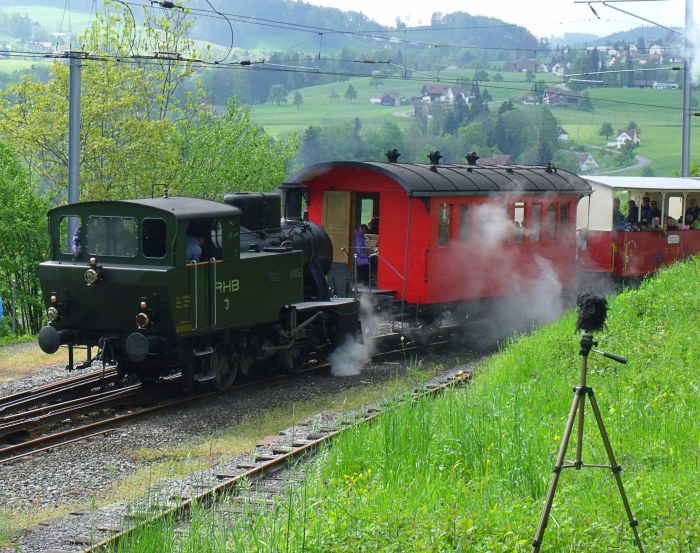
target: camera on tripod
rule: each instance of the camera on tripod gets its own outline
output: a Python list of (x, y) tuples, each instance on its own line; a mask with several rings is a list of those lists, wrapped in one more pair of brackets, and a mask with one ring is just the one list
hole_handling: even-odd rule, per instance
[(577, 297), (577, 303), (579, 310), (576, 326), (576, 331), (582, 330), (585, 332), (591, 332), (601, 330), (605, 327), (605, 321), (608, 308), (606, 299), (595, 295), (583, 293)]

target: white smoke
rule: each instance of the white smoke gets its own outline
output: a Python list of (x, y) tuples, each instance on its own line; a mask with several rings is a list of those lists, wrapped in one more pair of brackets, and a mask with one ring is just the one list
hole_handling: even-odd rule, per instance
[(373, 341), (371, 337), (375, 335), (378, 326), (385, 321), (373, 308), (371, 296), (367, 295), (360, 298), (360, 314), (362, 333), (362, 337), (348, 336), (343, 344), (334, 350), (328, 358), (331, 368), (331, 373), (335, 376), (354, 376), (359, 374), (370, 361), (373, 353)]
[(358, 342), (354, 337), (348, 336), (344, 344), (334, 350), (329, 357), (332, 375), (337, 376), (354, 376), (359, 374), (366, 365), (371, 361), (372, 349), (369, 341), (365, 343)]
[(459, 262), (463, 271), (463, 283), (460, 287), (465, 298), (474, 298), (476, 303), (494, 290), (498, 294), (481, 313), (473, 313), (476, 320), (484, 319), (483, 323), (477, 325), (480, 345), (486, 345), (510, 335), (514, 331), (524, 331), (530, 329), (533, 323), (549, 322), (562, 314), (565, 306), (564, 287), (553, 263), (548, 259), (534, 255), (523, 264), (521, 255), (508, 255), (508, 251), (517, 251), (521, 245), (513, 243), (515, 233), (522, 233), (523, 240), (528, 241), (534, 234), (546, 232), (544, 225), (538, 229), (520, 227), (508, 215), (501, 205), (484, 204), (476, 209), (474, 215), (477, 225), (479, 246), (468, 250), (468, 258)]

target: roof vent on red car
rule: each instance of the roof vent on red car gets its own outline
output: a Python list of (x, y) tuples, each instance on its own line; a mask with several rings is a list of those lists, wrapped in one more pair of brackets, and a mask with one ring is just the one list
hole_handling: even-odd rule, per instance
[(384, 154), (387, 158), (389, 163), (397, 163), (398, 159), (401, 155), (396, 148), (392, 150), (389, 150)]
[(439, 164), (439, 160), (443, 157), (440, 153), (440, 152), (436, 150), (437, 151), (430, 152), (427, 157), (428, 157), (432, 165), (431, 170), (437, 172), (437, 165)]

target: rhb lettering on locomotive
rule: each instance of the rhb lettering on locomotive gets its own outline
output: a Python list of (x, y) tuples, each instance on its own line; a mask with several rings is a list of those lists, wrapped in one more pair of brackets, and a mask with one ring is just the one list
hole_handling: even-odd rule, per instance
[(240, 289), (240, 282), (237, 278), (224, 281), (216, 281), (216, 289), (217, 293), (225, 293), (238, 292)]

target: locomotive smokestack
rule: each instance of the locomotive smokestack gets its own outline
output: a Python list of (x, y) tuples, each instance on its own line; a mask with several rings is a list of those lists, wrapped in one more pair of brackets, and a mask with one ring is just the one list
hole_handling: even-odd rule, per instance
[(289, 221), (302, 221), (302, 203), (306, 186), (296, 183), (284, 183), (278, 187), (283, 196), (283, 219)]

